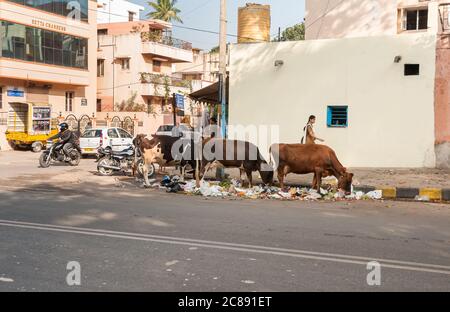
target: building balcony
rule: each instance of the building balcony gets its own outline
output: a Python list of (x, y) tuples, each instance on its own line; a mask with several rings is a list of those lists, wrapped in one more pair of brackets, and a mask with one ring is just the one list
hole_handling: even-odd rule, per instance
[(162, 75), (157, 75), (148, 73), (141, 73), (141, 82), (140, 87), (142, 96), (148, 96), (163, 97), (167, 96), (172, 97), (173, 93), (186, 94), (191, 93), (191, 82)]
[(35, 81), (82, 86), (86, 86), (90, 85), (90, 72), (86, 70), (38, 63), (0, 57), (0, 77), (5, 77), (30, 81)]
[(186, 62), (191, 63), (193, 62), (192, 44), (188, 42), (168, 36), (156, 35), (147, 32), (141, 34), (142, 44), (142, 54), (149, 54), (167, 59), (175, 63), (179, 62), (180, 63)]

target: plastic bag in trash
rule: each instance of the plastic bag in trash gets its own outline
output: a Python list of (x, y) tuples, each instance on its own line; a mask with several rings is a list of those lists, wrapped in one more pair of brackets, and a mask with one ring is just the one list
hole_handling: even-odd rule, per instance
[(283, 192), (281, 191), (277, 193), (283, 198), (286, 199), (291, 199), (292, 197), (291, 193), (287, 192)]
[(167, 176), (164, 176), (160, 184), (162, 185), (160, 186), (166, 186), (171, 183), (172, 183), (172, 181), (170, 177), (166, 175)]
[(168, 187), (166, 191), (169, 193), (175, 193), (179, 192), (183, 190), (179, 183), (175, 183), (172, 187)]
[(223, 188), (218, 185), (212, 185), (209, 183), (205, 181), (202, 181), (200, 187), (200, 192), (203, 196), (208, 197), (221, 197), (225, 195), (223, 191)]
[(310, 189), (308, 192), (308, 194), (305, 198), (305, 199), (310, 200), (317, 200), (322, 198), (322, 195), (317, 192), (318, 191), (314, 189)]
[(374, 191), (368, 192), (365, 196), (369, 197), (368, 198), (377, 200), (382, 199), (382, 191), (380, 190), (376, 190)]
[(242, 187), (242, 185), (240, 181), (236, 179), (232, 179), (231, 182), (234, 187)]
[(421, 196), (417, 195), (415, 198), (415, 200), (420, 201), (430, 201), (430, 200), (429, 196)]
[(192, 193), (196, 191), (196, 182), (195, 180), (191, 180), (187, 182), (186, 183), (183, 187), (184, 191), (188, 193)]

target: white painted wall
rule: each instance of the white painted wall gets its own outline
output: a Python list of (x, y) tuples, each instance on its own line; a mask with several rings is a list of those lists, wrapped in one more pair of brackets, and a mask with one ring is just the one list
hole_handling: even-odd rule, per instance
[(97, 24), (105, 23), (128, 22), (128, 12), (135, 12), (134, 19), (135, 21), (140, 20), (140, 12), (144, 11), (144, 7), (124, 0), (99, 0), (98, 3), (103, 6), (97, 9)]
[[(347, 167), (435, 167), (434, 142), (434, 114), (435, 36), (427, 34), (409, 34), (402, 36), (372, 37), (296, 42), (233, 45), (231, 49), (230, 80), (230, 105), (229, 120), (231, 125), (280, 125), (280, 142), (285, 143), (297, 143), (301, 140), (303, 128), (310, 114), (317, 115), (316, 133), (326, 140), (326, 144), (335, 149), (340, 160)], [(349, 105), (349, 128), (327, 128), (326, 121), (328, 105)], [(420, 63), (421, 75), (404, 77), (404, 63)], [(403, 59), (400, 64), (393, 63), (395, 55), (401, 55)], [(274, 66), (275, 60), (283, 60), (284, 64), (280, 69)]]

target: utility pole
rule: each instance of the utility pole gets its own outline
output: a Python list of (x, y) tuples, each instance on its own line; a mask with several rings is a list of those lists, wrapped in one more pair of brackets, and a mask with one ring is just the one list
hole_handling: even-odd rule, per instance
[[(219, 48), (219, 61), (220, 87), (221, 113), (221, 119), (220, 124), (222, 137), (225, 139), (227, 136), (227, 106), (226, 108), (227, 100), (227, 73), (226, 69), (227, 61), (227, 23), (226, 4), (226, 0), (220, 0), (220, 25)], [(225, 176), (225, 173), (223, 168), (217, 168), (216, 173), (216, 179), (224, 180)]]
[(220, 31), (219, 54), (219, 70), (221, 78), (221, 86), (220, 84), (221, 92), (221, 127), (222, 137), (225, 138), (227, 137), (227, 106), (227, 73), (226, 69), (227, 61), (227, 21), (226, 4), (226, 0), (220, 0)]

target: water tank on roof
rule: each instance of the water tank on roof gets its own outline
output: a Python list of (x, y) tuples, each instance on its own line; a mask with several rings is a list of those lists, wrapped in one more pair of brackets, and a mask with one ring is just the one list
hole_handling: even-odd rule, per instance
[(270, 41), (271, 15), (270, 14), (270, 5), (264, 5), (252, 3), (247, 3), (245, 7), (240, 7), (238, 10), (238, 43), (265, 42)]

